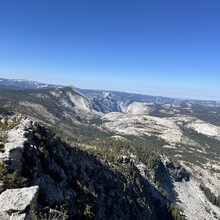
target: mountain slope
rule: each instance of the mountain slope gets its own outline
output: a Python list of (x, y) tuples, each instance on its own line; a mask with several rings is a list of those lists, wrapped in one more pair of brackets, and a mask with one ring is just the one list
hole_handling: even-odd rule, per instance
[[(70, 134), (72, 133), (77, 134), (76, 137), (79, 138), (85, 133), (89, 136), (89, 133), (96, 132), (97, 128), (91, 128), (89, 121), (101, 116), (103, 114), (95, 110), (94, 103), (78, 91), (72, 87), (67, 87), (63, 88), (55, 89), (33, 90), (24, 90), (0, 89), (0, 102), (1, 106), (0, 111), (9, 114), (18, 113), (23, 114), (36, 120), (40, 121), (48, 126), (53, 127), (56, 131)], [(103, 132), (99, 131), (98, 133), (100, 134)]]

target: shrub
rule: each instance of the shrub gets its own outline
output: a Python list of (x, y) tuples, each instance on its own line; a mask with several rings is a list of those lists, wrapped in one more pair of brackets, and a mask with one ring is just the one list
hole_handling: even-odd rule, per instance
[(12, 188), (20, 188), (26, 186), (26, 182), (27, 180), (25, 178), (21, 177), (19, 177), (16, 171), (12, 172), (9, 172), (6, 167), (4, 167), (1, 163), (0, 168), (0, 182), (1, 180), (4, 184), (5, 188), (9, 189)]

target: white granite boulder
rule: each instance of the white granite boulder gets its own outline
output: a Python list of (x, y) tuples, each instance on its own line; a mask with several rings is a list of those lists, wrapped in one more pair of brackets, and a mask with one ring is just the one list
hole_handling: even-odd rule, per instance
[(28, 187), (16, 189), (9, 189), (0, 194), (0, 212), (5, 212), (9, 214), (12, 213), (25, 211), (27, 207), (31, 205), (32, 203), (36, 202), (38, 195), (38, 191), (39, 187), (37, 186), (31, 186), (33, 187)]

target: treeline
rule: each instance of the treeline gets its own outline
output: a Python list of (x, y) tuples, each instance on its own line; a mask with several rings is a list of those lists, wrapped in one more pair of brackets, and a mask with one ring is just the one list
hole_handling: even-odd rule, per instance
[(216, 196), (214, 193), (213, 194), (209, 188), (203, 185), (200, 185), (200, 189), (202, 190), (209, 201), (213, 204), (219, 207), (220, 207), (220, 196)]

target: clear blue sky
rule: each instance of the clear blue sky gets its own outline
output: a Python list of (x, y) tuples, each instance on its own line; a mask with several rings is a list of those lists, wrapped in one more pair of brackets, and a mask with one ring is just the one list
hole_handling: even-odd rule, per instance
[(220, 99), (220, 0), (214, 0), (98, 0), (0, 0), (0, 77), (11, 78), (28, 79), (57, 84), (72, 85), (83, 88), (107, 89), (168, 96)]

